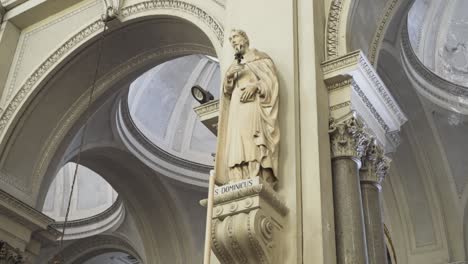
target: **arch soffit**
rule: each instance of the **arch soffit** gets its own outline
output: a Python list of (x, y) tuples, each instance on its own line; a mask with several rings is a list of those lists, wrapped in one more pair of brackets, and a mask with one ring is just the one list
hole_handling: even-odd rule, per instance
[[(37, 67), (21, 86), (18, 91), (5, 106), (5, 109), (0, 109), (0, 145), (4, 146), (8, 137), (7, 135), (13, 130), (20, 117), (39, 90), (47, 83), (48, 79), (69, 61), (73, 56), (77, 52), (85, 47), (103, 31), (104, 27), (104, 23), (99, 19), (85, 26), (78, 32), (69, 38)], [(124, 23), (129, 23), (143, 19), (165, 16), (178, 18), (189, 22), (194, 25), (199, 29), (207, 36), (214, 48), (214, 52), (209, 52), (210, 55), (220, 54), (224, 38), (224, 27), (216, 18), (203, 9), (193, 4), (177, 0), (172, 1), (144, 1), (131, 5), (122, 7), (118, 19)], [(204, 47), (209, 50), (212, 47)], [(215, 1), (211, 2), (216, 5)]]

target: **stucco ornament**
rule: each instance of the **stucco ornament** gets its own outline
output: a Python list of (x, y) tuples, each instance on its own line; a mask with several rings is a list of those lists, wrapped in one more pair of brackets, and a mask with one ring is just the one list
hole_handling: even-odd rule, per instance
[(223, 95), (221, 99), (221, 108), (218, 135), (217, 171), (216, 175), (218, 184), (234, 183), (241, 180), (253, 178), (258, 176), (273, 187), (277, 181), (278, 165), (278, 146), (280, 135), (278, 121), (278, 92), (279, 87), (276, 69), (272, 60), (268, 55), (255, 49), (250, 49), (248, 36), (244, 31), (235, 29), (231, 33), (229, 40), (235, 51), (235, 60), (226, 72), (223, 83)]
[(106, 14), (102, 15), (102, 20), (106, 21), (114, 18), (119, 14), (122, 3), (121, 4), (122, 0), (104, 0), (105, 8), (105, 13)]

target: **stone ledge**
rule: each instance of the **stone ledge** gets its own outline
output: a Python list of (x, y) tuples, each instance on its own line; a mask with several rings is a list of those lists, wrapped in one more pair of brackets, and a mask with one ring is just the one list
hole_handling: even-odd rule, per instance
[[(267, 184), (260, 184), (256, 185), (218, 195), (214, 197), (214, 206), (218, 206), (235, 201), (238, 201), (256, 196), (257, 196), (263, 199), (270, 205), (274, 208), (283, 216), (287, 214), (289, 210), (283, 201), (275, 191)], [(207, 198), (200, 201), (201, 206), (207, 207)]]

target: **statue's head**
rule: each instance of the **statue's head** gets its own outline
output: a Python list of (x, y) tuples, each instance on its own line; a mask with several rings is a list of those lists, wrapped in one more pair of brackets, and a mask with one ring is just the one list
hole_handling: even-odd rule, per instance
[(249, 40), (247, 34), (242, 30), (237, 29), (233, 29), (229, 38), (229, 40), (236, 53), (244, 54), (249, 47)]

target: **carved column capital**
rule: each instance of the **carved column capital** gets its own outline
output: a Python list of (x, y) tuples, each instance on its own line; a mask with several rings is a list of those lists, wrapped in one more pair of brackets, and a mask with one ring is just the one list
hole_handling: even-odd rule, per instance
[(330, 135), (332, 158), (341, 158), (346, 157), (351, 158), (355, 160), (360, 164), (360, 158), (364, 155), (370, 140), (369, 134), (365, 131), (363, 123), (355, 117), (352, 117), (344, 121), (337, 123), (334, 118), (330, 118), (329, 125), (329, 135)]
[(6, 242), (4, 241), (0, 241), (0, 263), (11, 264), (21, 264), (25, 263), (24, 258), (22, 252), (18, 249), (13, 248), (13, 247)]
[(361, 181), (368, 182), (376, 184), (380, 187), (381, 182), (382, 182), (388, 173), (390, 165), (391, 159), (385, 155), (382, 147), (378, 145), (378, 144), (374, 138), (370, 143), (366, 151), (365, 155), (361, 156), (362, 164), (360, 175)]

